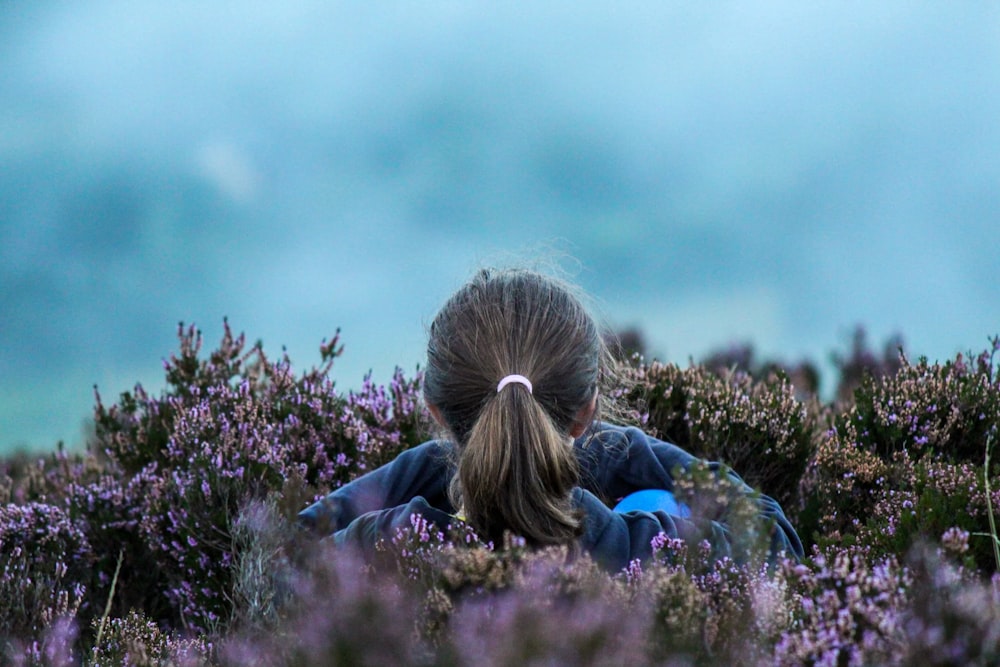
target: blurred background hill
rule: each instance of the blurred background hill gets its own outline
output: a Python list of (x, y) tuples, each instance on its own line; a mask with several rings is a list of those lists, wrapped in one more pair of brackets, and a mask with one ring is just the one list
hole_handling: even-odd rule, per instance
[(385, 383), (396, 364), (410, 371), (421, 361), (425, 327), (437, 307), (479, 264), (552, 258), (591, 295), (610, 326), (640, 330), (650, 356), (683, 363), (735, 342), (752, 341), (763, 356), (829, 362), (831, 350), (847, 348), (857, 322), (878, 342), (902, 332), (908, 351), (938, 359), (982, 346), (1000, 327), (1000, 123), (1000, 6), (984, 3), (599, 3), (420, 3), (0, 2), (0, 451), (81, 444), (96, 385), (110, 400), (139, 381), (153, 391), (163, 382), (160, 360), (175, 351), (177, 321), (196, 322), (214, 347), (224, 319), (277, 355), (284, 346), (299, 369), (319, 361), (318, 345), (340, 326), (345, 349), (334, 375), (343, 389), (359, 385), (366, 371)]

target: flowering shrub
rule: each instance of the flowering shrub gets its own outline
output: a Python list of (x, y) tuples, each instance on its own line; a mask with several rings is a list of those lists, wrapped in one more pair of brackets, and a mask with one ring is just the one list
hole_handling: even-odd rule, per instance
[(70, 456), (62, 452), (37, 461), (11, 460), (0, 469), (0, 490), (6, 503), (50, 502), (93, 546), (91, 568), (72, 579), (80, 585), (83, 627), (109, 598), (109, 586), (118, 558), (123, 560), (120, 583), (111, 601), (111, 613), (124, 614), (133, 607), (143, 608), (152, 620), (196, 631), (223, 627), (233, 613), (234, 564), (242, 558), (234, 526), (243, 507), (255, 500), (271, 499), (289, 516), (322, 493), (388, 460), (426, 437), (429, 420), (418, 405), (419, 377), (410, 381), (397, 371), (387, 389), (367, 379), (359, 392), (338, 393), (328, 374), (339, 351), (337, 337), (321, 346), (323, 365), (295, 378), (289, 360), (269, 361), (258, 344), (247, 351), (244, 336), (234, 337), (227, 324), (220, 347), (201, 360), (201, 335), (192, 327), (179, 329), (180, 353), (165, 363), (167, 390), (154, 398), (140, 386), (121, 395), (119, 403), (106, 407), (97, 394), (95, 437), (88, 454)]
[(220, 663), (234, 667), (259, 666), (350, 664), (397, 665), (425, 664), (429, 649), (414, 633), (415, 621), (419, 616), (419, 603), (399, 579), (389, 576), (376, 576), (364, 563), (349, 553), (334, 554), (328, 549), (319, 549), (303, 574), (292, 581), (292, 595), (289, 605), (282, 612), (283, 619), (279, 630), (271, 633), (246, 632), (233, 635), (223, 642), (220, 651)]
[(99, 621), (95, 621), (95, 634), (100, 632), (101, 640), (88, 655), (88, 662), (94, 665), (127, 665), (131, 667), (159, 667), (165, 665), (175, 665), (179, 667), (192, 667), (205, 664), (211, 651), (204, 641), (196, 639), (185, 639), (169, 633), (165, 633), (152, 621), (139, 612), (131, 609), (125, 618), (110, 618), (102, 629)]
[(866, 553), (844, 550), (827, 554), (816, 552), (811, 567), (786, 562), (784, 575), (796, 601), (793, 610), (795, 632), (784, 632), (775, 649), (775, 664), (784, 665), (819, 664), (890, 664), (904, 646), (901, 618), (906, 602), (908, 575), (891, 555), (870, 564)]
[(925, 547), (914, 550), (910, 560), (911, 575), (915, 581), (911, 603), (903, 612), (902, 625), (905, 632), (904, 652), (899, 664), (917, 667), (929, 667), (951, 665), (994, 665), (1000, 662), (1000, 580), (996, 573), (988, 580), (982, 580), (970, 572), (941, 557), (940, 553)]
[[(39, 503), (31, 503), (24, 505), (0, 505), (0, 561), (3, 565), (0, 583), (0, 656), (10, 660), (25, 653), (31, 659), (28, 664), (39, 663), (47, 653), (64, 653), (65, 639), (84, 600), (86, 572), (92, 558), (92, 552), (85, 536), (68, 518), (60, 508)], [(52, 632), (59, 625), (63, 632)]]
[(360, 392), (338, 393), (328, 374), (340, 350), (337, 337), (321, 346), (323, 365), (296, 379), (286, 356), (276, 363), (268, 360), (259, 344), (246, 351), (245, 336), (234, 336), (227, 323), (219, 349), (200, 360), (201, 336), (193, 327), (179, 329), (180, 353), (165, 363), (167, 391), (155, 399), (140, 387), (122, 396), (119, 404), (106, 408), (98, 397), (96, 412), (97, 433), (94, 448), (108, 457), (110, 467), (128, 480), (118, 492), (133, 499), (114, 522), (103, 521), (99, 526), (134, 531), (127, 541), (135, 553), (152, 553), (159, 567), (159, 584), (173, 616), (185, 628), (207, 630), (226, 623), (233, 611), (230, 600), (235, 559), (233, 525), (243, 505), (277, 494), (290, 512), (327, 490), (385, 462), (425, 437), (428, 420), (417, 404), (419, 380), (407, 380), (398, 370), (387, 389), (366, 380)]
[(700, 365), (684, 369), (675, 365), (655, 363), (632, 368), (630, 380), (635, 386), (626, 398), (642, 416), (645, 429), (703, 458), (723, 462), (738, 472), (752, 486), (773, 497), (787, 509), (795, 509), (798, 497), (798, 483), (814, 450), (814, 432), (818, 416), (795, 397), (793, 388), (784, 375), (775, 373), (758, 380), (740, 371), (721, 376)]
[(108, 405), (97, 395), (94, 435), (88, 451), (0, 461), (0, 663), (23, 665), (283, 665), (361, 663), (412, 665), (589, 664), (682, 665), (995, 664), (1000, 654), (1000, 579), (989, 514), (1000, 506), (1000, 478), (988, 445), (1000, 439), (1000, 374), (995, 366), (1000, 337), (986, 351), (939, 364), (871, 354), (860, 336), (850, 354), (835, 361), (852, 393), (825, 406), (779, 365), (756, 364), (747, 350), (701, 366), (634, 365), (618, 394), (644, 428), (705, 458), (726, 462), (752, 485), (780, 500), (812, 552), (803, 562), (764, 562), (766, 536), (753, 531), (753, 508), (740, 506), (716, 477), (697, 467), (677, 480), (675, 491), (696, 516), (722, 519), (731, 529), (732, 552), (716, 554), (709, 545), (657, 537), (652, 560), (609, 575), (571, 548), (529, 549), (514, 535), (497, 545), (484, 543), (462, 523), (442, 532), (417, 516), (368, 563), (296, 532), (293, 516), (306, 504), (428, 437), (430, 421), (419, 403), (420, 379), (397, 372), (385, 387), (365, 378), (358, 392), (339, 392), (331, 377), (339, 338), (321, 345), (321, 365), (296, 375), (287, 356), (273, 361), (226, 327), (218, 349), (203, 357), (201, 336), (193, 327), (179, 328), (180, 352), (165, 363), (166, 389), (157, 397), (137, 386)]
[(820, 387), (820, 371), (811, 361), (805, 360), (793, 364), (772, 360), (758, 361), (752, 345), (743, 343), (733, 345), (713, 351), (699, 361), (699, 364), (722, 378), (737, 372), (757, 378), (765, 378), (773, 374), (785, 375), (793, 386), (796, 397), (803, 401), (818, 394)]
[(456, 603), (449, 630), (440, 644), (436, 657), (448, 656), (459, 665), (563, 664), (578, 665), (647, 664), (647, 615), (632, 610), (621, 586), (599, 571), (593, 563), (585, 559), (568, 568), (556, 552), (547, 551), (529, 556), (516, 570), (517, 575), (511, 585), (501, 593), (487, 596), (468, 596)]
[(903, 344), (902, 337), (898, 335), (892, 336), (885, 342), (881, 354), (872, 351), (869, 346), (865, 329), (857, 326), (853, 334), (850, 352), (846, 354), (835, 352), (832, 356), (833, 363), (839, 372), (839, 378), (836, 389), (836, 402), (847, 405), (853, 400), (855, 390), (868, 378), (880, 380), (894, 376), (901, 367)]
[[(85, 628), (95, 615), (103, 612), (110, 598), (111, 604), (110, 613), (123, 615), (133, 608), (143, 609), (151, 618), (171, 618), (171, 610), (164, 596), (160, 570), (156, 566), (159, 560), (141, 533), (142, 512), (155, 477), (147, 472), (124, 478), (107, 472), (89, 483), (69, 482), (66, 486), (65, 504), (68, 514), (87, 537), (93, 552), (92, 563), (87, 580), (87, 604), (80, 621)], [(120, 581), (113, 597), (110, 588), (120, 558)]]
[(1000, 428), (1000, 379), (995, 358), (1000, 342), (997, 336), (988, 349), (970, 361), (963, 354), (940, 366), (921, 359), (914, 365), (903, 355), (900, 368), (893, 376), (879, 379), (867, 375), (856, 391), (853, 406), (836, 417), (833, 427), (822, 435), (814, 462), (804, 481), (812, 510), (811, 521), (802, 521), (801, 529), (814, 533), (821, 544), (863, 545), (879, 552), (903, 554), (918, 540), (938, 541), (952, 527), (973, 535), (966, 559), (986, 572), (998, 567), (990, 538), (978, 536), (988, 530), (987, 478), (993, 491), (990, 501), (997, 508), (998, 469), (995, 463), (984, 469), (988, 443), (997, 439)]
[[(203, 337), (194, 327), (179, 327), (180, 353), (165, 363), (167, 389), (163, 397), (151, 398), (141, 386), (122, 394), (118, 404), (105, 408), (98, 394), (95, 415), (97, 433), (94, 449), (104, 453), (125, 472), (134, 474), (152, 464), (171, 470), (206, 443), (221, 439), (229, 443), (250, 441), (275, 445), (276, 451), (262, 455), (261, 465), (272, 468), (295, 467), (306, 483), (324, 488), (334, 487), (394, 457), (398, 452), (420, 441), (426, 435), (429, 418), (417, 405), (419, 378), (408, 381), (398, 369), (387, 390), (366, 379), (361, 391), (341, 395), (328, 375), (340, 350), (338, 336), (320, 346), (323, 364), (296, 378), (287, 357), (273, 363), (265, 355), (259, 343), (246, 351), (245, 336), (234, 337), (226, 322), (220, 347), (206, 359), (199, 359)], [(270, 473), (263, 469), (247, 471), (258, 483), (271, 484)]]

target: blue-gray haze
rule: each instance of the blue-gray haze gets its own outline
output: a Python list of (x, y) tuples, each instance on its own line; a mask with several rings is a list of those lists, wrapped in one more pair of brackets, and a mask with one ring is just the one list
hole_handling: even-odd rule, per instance
[(369, 368), (384, 383), (397, 363), (412, 372), (421, 359), (425, 325), (443, 299), (480, 264), (557, 257), (613, 326), (639, 325), (657, 357), (683, 363), (734, 341), (752, 341), (763, 356), (824, 361), (863, 323), (876, 345), (898, 331), (911, 352), (942, 360), (964, 349), (981, 349), (1000, 328), (997, 235), (1000, 206), (1000, 11), (995, 3), (800, 2), (632, 3), (8, 2), (0, 10), (0, 449), (80, 444), (95, 382), (108, 402), (137, 382), (162, 389), (162, 361), (176, 349), (176, 322), (196, 322), (214, 346), (224, 318), (275, 355), (285, 346), (299, 369), (318, 362), (318, 344), (341, 326), (345, 350), (335, 375), (341, 388), (357, 387)]

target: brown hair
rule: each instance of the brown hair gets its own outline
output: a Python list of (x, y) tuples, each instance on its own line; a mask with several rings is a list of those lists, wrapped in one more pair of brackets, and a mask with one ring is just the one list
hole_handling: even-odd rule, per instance
[[(595, 322), (569, 288), (555, 280), (528, 270), (481, 271), (445, 303), (430, 327), (424, 394), (427, 403), (436, 407), (455, 442), (456, 470), (449, 492), (454, 506), (463, 508), (466, 519), (481, 536), (497, 542), (507, 529), (535, 544), (570, 543), (581, 531), (581, 518), (572, 506), (571, 494), (580, 474), (568, 436), (594, 397), (610, 356)], [(511, 384), (497, 393), (497, 383), (510, 373), (526, 376), (534, 386), (531, 392), (523, 384)]]

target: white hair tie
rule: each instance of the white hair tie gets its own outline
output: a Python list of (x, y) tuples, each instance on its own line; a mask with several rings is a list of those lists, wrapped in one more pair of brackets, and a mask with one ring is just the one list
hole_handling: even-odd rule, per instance
[(532, 393), (532, 384), (525, 376), (517, 374), (511, 374), (501, 379), (497, 386), (496, 390), (498, 393), (507, 385), (513, 383), (518, 383), (524, 385), (527, 389), (529, 393)]

